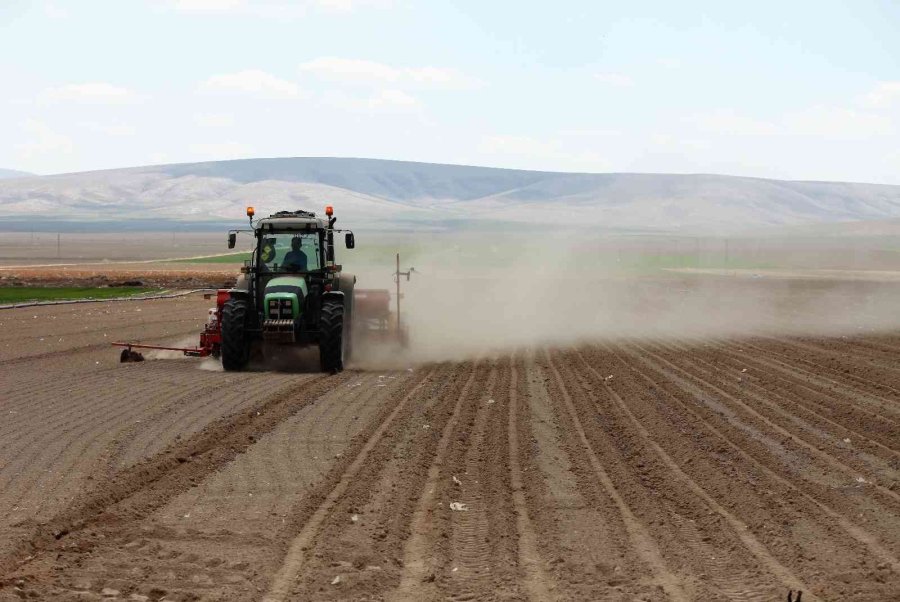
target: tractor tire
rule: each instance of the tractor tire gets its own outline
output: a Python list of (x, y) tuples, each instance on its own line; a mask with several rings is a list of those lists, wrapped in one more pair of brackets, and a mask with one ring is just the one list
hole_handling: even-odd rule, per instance
[(223, 305), (221, 330), (222, 334), (221, 357), (224, 370), (229, 371), (239, 371), (244, 369), (248, 363), (250, 346), (246, 331), (248, 306), (246, 301), (242, 299), (230, 299)]
[(345, 350), (344, 329), (344, 306), (342, 301), (332, 300), (325, 300), (321, 306), (320, 321), (320, 335), (319, 346), (321, 370), (334, 374), (340, 372), (344, 369)]

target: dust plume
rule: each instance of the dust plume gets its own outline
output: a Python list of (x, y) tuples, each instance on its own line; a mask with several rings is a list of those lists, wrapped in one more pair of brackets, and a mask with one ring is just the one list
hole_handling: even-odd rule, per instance
[[(665, 269), (665, 258), (679, 253), (677, 244), (653, 241), (651, 258), (647, 243), (624, 239), (612, 243), (588, 236), (573, 237), (566, 233), (551, 231), (527, 234), (464, 234), (432, 236), (402, 258), (401, 271), (412, 265), (415, 269), (409, 281), (402, 280), (401, 318), (409, 329), (409, 349), (399, 352), (368, 351), (364, 364), (404, 364), (412, 361), (454, 359), (492, 350), (539, 344), (567, 344), (599, 339), (645, 337), (718, 337), (759, 334), (841, 334), (877, 331), (900, 327), (900, 282), (855, 281), (847, 279), (860, 271), (847, 271), (825, 278), (816, 276), (814, 271), (788, 272), (762, 269), (768, 264), (745, 261), (742, 268), (731, 267), (741, 261), (733, 248), (725, 259), (728, 270)], [(358, 288), (393, 288), (392, 265), (348, 265), (359, 277)], [(830, 265), (841, 250), (818, 253), (823, 265)], [(789, 266), (793, 256), (781, 254), (782, 263)]]

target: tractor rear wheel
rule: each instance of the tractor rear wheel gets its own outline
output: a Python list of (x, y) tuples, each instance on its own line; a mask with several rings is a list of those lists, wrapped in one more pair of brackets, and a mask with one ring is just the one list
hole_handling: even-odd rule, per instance
[(250, 346), (246, 331), (247, 315), (248, 308), (245, 299), (230, 299), (223, 305), (221, 330), (222, 334), (221, 356), (223, 367), (226, 371), (240, 371), (245, 367), (249, 359)]
[(343, 370), (345, 354), (344, 327), (344, 306), (341, 300), (325, 300), (321, 306), (320, 329), (320, 336), (319, 345), (321, 369), (326, 372), (337, 373)]

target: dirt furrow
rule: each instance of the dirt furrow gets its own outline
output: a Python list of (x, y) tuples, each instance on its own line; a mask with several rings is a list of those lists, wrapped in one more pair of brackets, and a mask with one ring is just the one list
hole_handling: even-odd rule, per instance
[(454, 438), (459, 435), (457, 428), (464, 410), (469, 415), (474, 407), (473, 401), (479, 394), (471, 392), (480, 372), (483, 380), (485, 367), (482, 359), (457, 397), (449, 418), (444, 426), (422, 489), (418, 497), (410, 527), (410, 534), (404, 546), (402, 560), (403, 571), (397, 589), (388, 596), (392, 599), (418, 601), (436, 597), (435, 584), (436, 574), (440, 567), (434, 561), (434, 550), (440, 537), (437, 533), (437, 518), (441, 509), (438, 505), (437, 498), (438, 484), (450, 445)]
[(868, 447), (869, 452), (887, 460), (900, 459), (900, 450), (890, 446), (900, 445), (900, 425), (887, 421), (878, 413), (847, 403), (840, 396), (808, 386), (803, 378), (772, 371), (754, 358), (745, 357), (735, 353), (729, 345), (696, 346), (688, 347), (680, 345), (681, 352), (690, 352), (695, 359), (701, 359), (715, 370), (722, 371), (721, 378), (738, 381), (762, 391), (785, 409), (798, 410), (812, 421), (827, 424), (840, 442), (846, 437), (855, 440), (857, 446)]
[[(700, 353), (670, 343), (658, 343), (656, 348), (663, 352), (665, 356), (699, 374), (703, 375), (707, 382), (715, 381), (721, 387), (738, 398), (745, 398), (755, 406), (761, 414), (796, 434), (798, 440), (806, 442), (867, 478), (869, 482), (887, 483), (889, 487), (891, 483), (900, 482), (900, 458), (888, 448), (876, 448), (876, 455), (860, 455), (857, 449), (850, 447), (842, 436), (833, 432), (833, 424), (816, 416), (801, 416), (803, 405), (796, 396), (786, 400), (780, 392), (773, 393), (755, 383), (759, 378), (748, 377), (747, 373), (737, 371), (732, 374), (722, 374), (717, 365), (704, 359)], [(684, 359), (687, 352), (691, 359)], [(783, 403), (777, 403), (780, 397)], [(740, 378), (733, 375), (740, 374)]]
[[(222, 388), (221, 375), (199, 371), (182, 361), (168, 366), (163, 362), (147, 362), (140, 365), (116, 367), (100, 375), (92, 374), (70, 380), (53, 380), (54, 395), (34, 401), (26, 416), (45, 415), (45, 420), (30, 419), (22, 423), (20, 432), (4, 439), (3, 463), (0, 467), (0, 504), (7, 504), (11, 511), (4, 523), (26, 520), (46, 520), (69, 503), (84, 486), (94, 486), (127, 465), (146, 457), (132, 451), (142, 441), (147, 441), (144, 429), (152, 432), (150, 452), (156, 452), (181, 437), (188, 438), (219, 417), (231, 414), (235, 409), (252, 407), (266, 397), (277, 393), (286, 385), (307, 380), (309, 376), (272, 375), (269, 379), (254, 375), (243, 379), (227, 378), (228, 386)], [(123, 372), (131, 376), (132, 391), (102, 386), (102, 378), (115, 381), (126, 380)], [(180, 391), (165, 385), (173, 371), (184, 375), (187, 386)], [(158, 430), (156, 420), (170, 426)], [(0, 540), (7, 536), (0, 531)]]
[(431, 375), (429, 373), (391, 407), (380, 415), (376, 422), (378, 428), (366, 433), (365, 441), (353, 451), (353, 459), (343, 470), (310, 514), (302, 510), (299, 514), (304, 517), (295, 526), (297, 533), (290, 542), (280, 567), (275, 571), (264, 597), (265, 600), (284, 600), (291, 597), (299, 576), (308, 558), (308, 552), (320, 534), (321, 527), (350, 487), (356, 480), (373, 450), (393, 426), (396, 418), (421, 389), (426, 386)]
[(395, 421), (396, 425), (370, 454), (361, 478), (355, 481), (323, 524), (321, 534), (308, 551), (308, 560), (291, 595), (299, 599), (345, 599), (349, 592), (366, 592), (354, 594), (358, 599), (382, 600), (399, 583), (403, 569), (402, 548), (409, 536), (418, 496), (423, 487), (441, 435), (463, 388), (474, 378), (474, 367), (470, 363), (443, 367), (430, 386), (422, 390)]
[(510, 387), (510, 369), (508, 360), (495, 360), (484, 382), (477, 383), (477, 390), (471, 401), (472, 406), (460, 423), (437, 485), (437, 498), (462, 505), (448, 513), (441, 504), (438, 516), (450, 534), (445, 566), (453, 567), (436, 575), (436, 584), (447, 598), (457, 600), (522, 598), (518, 578), (514, 514), (509, 481), (508, 434), (506, 430)]
[[(892, 351), (879, 348), (873, 345), (843, 337), (836, 339), (824, 339), (796, 336), (790, 339), (791, 344), (806, 351), (824, 360), (827, 366), (840, 373), (844, 373), (849, 368), (855, 376), (865, 375), (868, 380), (872, 380), (880, 387), (887, 383), (900, 381), (900, 369), (894, 360), (896, 350)], [(779, 340), (784, 343), (784, 338)]]
[[(798, 355), (789, 355), (770, 349), (774, 345), (764, 346), (748, 342), (741, 345), (745, 348), (757, 350), (754, 355), (744, 352), (748, 357), (756, 357), (771, 369), (789, 374), (800, 375), (812, 385), (819, 387), (824, 391), (835, 391), (882, 414), (893, 422), (900, 422), (900, 406), (897, 402), (900, 397), (900, 390), (853, 375), (849, 372), (836, 372)], [(851, 386), (836, 378), (851, 382)], [(805, 367), (797, 365), (802, 363)], [(885, 390), (889, 396), (885, 395)]]
[[(651, 448), (674, 478), (666, 479), (677, 481), (669, 486), (673, 489), (684, 487), (705, 503), (707, 507), (722, 518), (742, 545), (773, 575), (788, 588), (809, 591), (810, 588), (787, 567), (777, 560), (755, 536), (746, 530), (746, 525), (727, 509), (719, 503), (670, 456), (635, 415), (623, 398), (615, 389), (612, 380), (603, 375), (579, 353), (575, 352), (576, 357), (587, 373), (594, 376), (590, 383), (594, 390), (601, 390), (605, 392), (621, 414), (626, 418), (630, 426), (639, 436), (643, 444)], [(735, 575), (732, 567), (724, 567), (730, 572), (723, 574), (714, 574), (709, 577), (721, 588), (728, 588), (733, 594), (737, 594), (750, 598), (754, 596), (764, 597), (765, 592), (748, 590), (746, 576)], [(719, 549), (731, 548), (726, 544), (722, 544)], [(739, 578), (744, 584), (738, 583)]]
[[(897, 555), (888, 548), (895, 541), (890, 534), (878, 534), (886, 539), (877, 538), (848, 519), (862, 518), (857, 509), (844, 510), (840, 498), (827, 495), (829, 489), (797, 479), (793, 471), (761, 444), (759, 439), (736, 427), (724, 415), (711, 410), (698, 400), (691, 388), (685, 388), (668, 374), (633, 351), (623, 358), (620, 350), (610, 350), (610, 356), (618, 361), (617, 379), (638, 380), (657, 399), (647, 409), (660, 414), (659, 424), (675, 427), (697, 450), (677, 454), (684, 458), (681, 464), (684, 471), (694, 471), (701, 460), (716, 459), (724, 465), (713, 470), (730, 478), (731, 486), (723, 491), (731, 498), (730, 505), (753, 532), (785, 562), (797, 562), (797, 568), (812, 582), (824, 581), (818, 588), (832, 594), (827, 588), (842, 587), (841, 579), (847, 582), (870, 581), (874, 590), (890, 579), (884, 571), (897, 570)], [(786, 541), (796, 541), (812, 551), (798, 554), (798, 548), (784, 545)], [(835, 558), (845, 559), (840, 567), (828, 563)], [(834, 508), (824, 504), (823, 499), (835, 499)], [(829, 550), (823, 559), (815, 548)], [(674, 438), (656, 437), (663, 445)], [(819, 522), (809, 522), (809, 516), (825, 518)], [(866, 511), (867, 523), (876, 512)], [(642, 420), (649, 420), (649, 416), (642, 412)], [(860, 545), (851, 546), (848, 537)], [(837, 574), (836, 581), (827, 579)]]
[(613, 499), (620, 513), (633, 548), (650, 570), (655, 584), (662, 588), (670, 599), (678, 601), (690, 599), (685, 590), (682, 580), (671, 571), (664, 560), (657, 544), (651, 535), (646, 525), (639, 520), (617, 489), (590, 443), (564, 379), (562, 378), (549, 353), (545, 353), (546, 360), (565, 407), (574, 426), (578, 437), (596, 475), (609, 497)]
[[(550, 594), (554, 588), (545, 566), (545, 560), (539, 552), (539, 535), (534, 526), (525, 492), (525, 480), (523, 470), (523, 463), (520, 459), (521, 448), (520, 441), (520, 398), (523, 386), (519, 376), (520, 372), (524, 374), (524, 363), (518, 358), (510, 358), (510, 371), (507, 428), (508, 433), (510, 485), (516, 521), (518, 563), (519, 576), (525, 596), (532, 601), (550, 601), (557, 597)], [(532, 477), (533, 472), (527, 476)]]
[[(859, 467), (850, 466), (840, 459), (826, 452), (767, 417), (761, 412), (740, 399), (736, 394), (731, 394), (723, 389), (724, 383), (714, 384), (704, 375), (689, 371), (675, 364), (676, 358), (669, 358), (650, 350), (647, 344), (638, 346), (645, 356), (657, 362), (664, 368), (685, 379), (700, 391), (707, 390), (712, 392), (741, 416), (740, 421), (753, 423), (761, 435), (766, 431), (771, 432), (770, 441), (781, 441), (785, 448), (799, 448), (793, 453), (802, 453), (813, 461), (833, 472), (843, 475), (843, 482), (847, 484), (857, 482), (873, 487), (876, 494), (896, 504), (900, 504), (900, 494), (877, 482), (870, 473), (860, 482)], [(815, 469), (815, 464), (808, 464), (809, 469)]]
[[(362, 448), (398, 400), (430, 376), (428, 371), (411, 373), (395, 373), (385, 378), (386, 386), (375, 375), (350, 373), (350, 380), (330, 390), (283, 421), (232, 462), (173, 499), (132, 528), (96, 550), (79, 568), (79, 579), (71, 581), (69, 586), (82, 588), (78, 593), (98, 595), (104, 587), (149, 598), (256, 600), (262, 595), (284, 558), (292, 538), (338, 481), (355, 454)], [(299, 462), (289, 460), (299, 446)], [(337, 418), (352, 410), (355, 415)], [(365, 478), (358, 480), (365, 488)]]
[(525, 493), (544, 557), (559, 599), (606, 599), (620, 597), (658, 599), (666, 594), (644, 580), (648, 569), (633, 547), (619, 509), (598, 480), (566, 408), (558, 402), (560, 397), (544, 355), (528, 353), (523, 370), (527, 383), (519, 424), (524, 441), (530, 441), (519, 457), (525, 474)]
[(45, 524), (36, 526), (34, 535), (19, 546), (17, 551), (0, 561), (0, 574), (11, 574), (26, 577), (37, 572), (54, 574), (59, 572), (52, 567), (78, 566), (80, 558), (102, 543), (109, 535), (127, 530), (127, 526), (147, 516), (177, 494), (190, 488), (200, 479), (214, 472), (248, 449), (260, 436), (270, 431), (289, 416), (330, 389), (351, 377), (346, 374), (335, 377), (319, 377), (286, 390), (237, 415), (215, 421), (195, 436), (172, 445), (156, 456), (120, 471), (108, 479), (104, 479)]

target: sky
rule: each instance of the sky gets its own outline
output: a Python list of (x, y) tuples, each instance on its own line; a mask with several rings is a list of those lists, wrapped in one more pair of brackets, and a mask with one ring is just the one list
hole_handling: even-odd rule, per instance
[(45, 174), (156, 164), (242, 158), (297, 156), (362, 157), (558, 171), (716, 173), (786, 179), (900, 183), (900, 4), (894, 0), (811, 0), (738, 2), (669, 0), (527, 2), (456, 0), (1, 0), (0, 13), (0, 167)]

